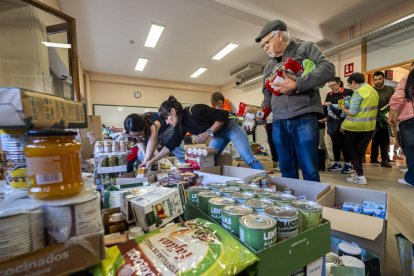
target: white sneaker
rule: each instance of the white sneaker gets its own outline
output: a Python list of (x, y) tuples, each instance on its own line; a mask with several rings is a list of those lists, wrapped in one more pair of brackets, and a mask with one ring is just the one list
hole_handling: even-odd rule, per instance
[(356, 184), (365, 185), (367, 184), (367, 180), (365, 176), (358, 176), (356, 175), (352, 177), (346, 179), (347, 181), (348, 182)]
[(402, 184), (408, 185), (412, 185), (410, 184), (409, 183), (404, 180), (406, 179), (398, 179), (398, 182)]

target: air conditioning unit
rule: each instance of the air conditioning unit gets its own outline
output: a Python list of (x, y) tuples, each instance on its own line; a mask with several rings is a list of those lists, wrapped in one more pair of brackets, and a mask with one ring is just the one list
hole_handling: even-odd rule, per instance
[(239, 89), (244, 88), (262, 81), (263, 79), (263, 74), (261, 73), (257, 73), (259, 74), (254, 75), (247, 79), (240, 81), (236, 81), (236, 85), (232, 88)]
[(248, 63), (234, 70), (230, 73), (231, 76), (239, 79), (242, 81), (243, 81), (257, 74), (262, 72), (263, 68), (262, 65), (253, 63)]

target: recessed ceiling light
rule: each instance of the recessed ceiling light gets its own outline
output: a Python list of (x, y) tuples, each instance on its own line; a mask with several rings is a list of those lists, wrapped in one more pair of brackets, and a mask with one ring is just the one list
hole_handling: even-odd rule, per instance
[(135, 70), (138, 71), (143, 71), (148, 61), (148, 59), (143, 58), (139, 58), (136, 65)]
[(196, 70), (190, 77), (192, 78), (196, 78), (200, 76), (202, 74), (208, 69), (206, 68), (200, 68)]
[(67, 48), (67, 49), (71, 48), (71, 44), (57, 43), (50, 42), (46, 42), (42, 41), (42, 45), (43, 44), (48, 47), (63, 48)]
[(230, 43), (227, 45), (215, 55), (215, 56), (211, 58), (215, 60), (220, 60), (225, 56), (239, 46), (236, 44)]
[(156, 45), (159, 39), (165, 28), (165, 27), (160, 25), (152, 24), (147, 39), (144, 46), (154, 48)]

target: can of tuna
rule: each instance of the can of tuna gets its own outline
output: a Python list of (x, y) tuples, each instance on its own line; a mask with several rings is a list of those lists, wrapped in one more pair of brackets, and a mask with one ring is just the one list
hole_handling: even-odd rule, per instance
[(223, 183), (210, 183), (206, 185), (213, 191), (220, 191), (218, 190), (224, 187), (227, 187), (227, 184)]
[(44, 201), (46, 214), (46, 222), (48, 237), (54, 242), (65, 242), (71, 237), (82, 235), (98, 233), (103, 230), (101, 220), (100, 211), (100, 198), (98, 192), (84, 191), (80, 193), (80, 194), (70, 198), (65, 199)]
[(251, 214), (240, 217), (240, 227), (239, 232), (241, 241), (250, 246), (258, 251), (271, 246), (275, 243), (277, 239), (277, 235), (276, 220), (273, 218), (266, 215), (260, 214)]
[(296, 199), (296, 197), (292, 195), (280, 192), (276, 192), (272, 194), (271, 194), (270, 198), (274, 201), (275, 204), (280, 206), (284, 205), (288, 205), (295, 201)]
[(237, 202), (233, 199), (228, 197), (215, 197), (217, 198), (212, 198), (210, 199), (208, 204), (209, 216), (214, 219), (221, 224), (222, 211), (223, 207), (224, 207), (228, 205), (232, 205), (236, 203)]
[(249, 207), (242, 205), (229, 205), (222, 208), (222, 224), (223, 228), (224, 228), (238, 236), (239, 236), (239, 229), (240, 225), (239, 221), (242, 216), (253, 213), (253, 209)]
[(274, 191), (272, 188), (261, 188), (259, 189), (258, 189), (254, 191), (256, 195), (256, 197), (261, 198), (270, 198), (271, 194), (275, 192)]
[(270, 206), (265, 209), (265, 213), (270, 216), (276, 219), (277, 223), (278, 241), (286, 240), (297, 235), (299, 231), (298, 226), (299, 223), (298, 218), (299, 212), (294, 208), (287, 205), (283, 206), (278, 206)]
[(246, 192), (251, 192), (256, 190), (260, 188), (259, 185), (255, 184), (244, 184), (240, 186), (241, 190), (241, 191)]
[(270, 182), (271, 182), (269, 177), (262, 177), (262, 179), (260, 181), (260, 187), (263, 188), (269, 188), (270, 186)]
[(255, 194), (250, 192), (235, 192), (231, 194), (231, 197), (235, 199), (237, 203), (241, 203), (243, 204), (249, 199), (251, 199), (255, 197)]
[(202, 191), (208, 191), (209, 189), (208, 187), (204, 186), (192, 186), (187, 189), (187, 200), (196, 206), (200, 206), (199, 205), (198, 193)]
[(265, 199), (260, 199), (254, 198), (246, 201), (246, 206), (251, 207), (252, 207), (255, 212), (258, 213), (263, 213), (265, 212), (265, 208), (270, 206), (274, 204), (273, 203), (271, 200)]
[(240, 186), (245, 184), (245, 183), (238, 180), (232, 180), (224, 182), (228, 185), (226, 186), (233, 186), (240, 187)]
[(202, 191), (198, 193), (198, 205), (201, 210), (206, 214), (208, 214), (208, 202), (211, 198), (220, 197), (221, 195), (221, 193), (213, 191)]
[(230, 197), (232, 193), (237, 192), (241, 191), (239, 190), (241, 189), (235, 186), (227, 186), (229, 187), (224, 187), (219, 189), (219, 192), (222, 193), (223, 196)]
[(319, 225), (322, 217), (322, 207), (320, 204), (313, 201), (301, 200), (297, 200), (292, 203), (292, 207), (296, 208), (299, 212), (299, 232), (301, 233), (307, 230), (315, 227)]

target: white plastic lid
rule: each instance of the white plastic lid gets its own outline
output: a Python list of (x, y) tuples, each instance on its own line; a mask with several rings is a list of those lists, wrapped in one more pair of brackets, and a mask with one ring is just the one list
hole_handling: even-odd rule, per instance
[(341, 251), (347, 255), (351, 255), (356, 256), (361, 255), (362, 250), (361, 249), (357, 244), (353, 243), (352, 243), (343, 242), (339, 243), (338, 247)]
[(121, 221), (124, 220), (122, 213), (115, 213), (111, 215), (110, 220), (110, 221), (115, 222)]
[(142, 233), (143, 233), (142, 228), (138, 226), (134, 226), (136, 227), (131, 227), (129, 230), (130, 235), (138, 235)]
[(345, 256), (341, 256), (341, 260), (342, 260), (344, 266), (351, 267), (353, 267), (365, 269), (365, 264), (360, 260), (354, 257), (350, 256), (343, 255)]

